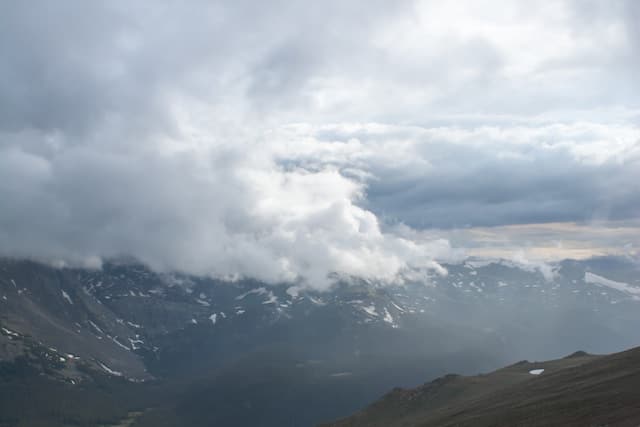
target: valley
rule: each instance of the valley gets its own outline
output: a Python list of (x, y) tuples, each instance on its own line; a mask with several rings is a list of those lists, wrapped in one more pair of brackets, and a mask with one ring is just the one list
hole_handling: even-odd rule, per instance
[[(26, 411), (46, 425), (64, 425), (69, 419), (78, 425), (94, 425), (88, 419), (103, 419), (102, 424), (142, 426), (215, 425), (310, 426), (355, 412), (396, 387), (412, 387), (449, 373), (471, 375), (492, 370), (521, 359), (546, 360), (581, 349), (595, 354), (629, 347), (640, 340), (638, 329), (637, 265), (622, 258), (603, 258), (580, 262), (568, 261), (556, 265), (552, 278), (539, 271), (503, 261), (485, 262), (471, 260), (446, 266), (448, 274), (431, 276), (425, 281), (387, 287), (355, 280), (341, 282), (330, 291), (318, 292), (289, 285), (271, 286), (250, 280), (231, 282), (185, 275), (156, 273), (131, 260), (106, 263), (101, 270), (55, 268), (25, 260), (3, 260), (0, 265), (0, 344), (2, 387), (8, 402), (0, 425), (12, 425)], [(48, 403), (35, 408), (34, 386)], [(91, 407), (91, 417), (82, 415)]]

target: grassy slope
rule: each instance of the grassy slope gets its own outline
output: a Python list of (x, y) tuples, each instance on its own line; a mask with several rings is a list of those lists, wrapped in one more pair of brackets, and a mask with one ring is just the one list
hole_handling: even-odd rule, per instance
[[(521, 362), (488, 374), (470, 377), (447, 376), (412, 390), (395, 389), (377, 402), (351, 417), (325, 426), (337, 427), (484, 426), (596, 426), (605, 425), (636, 426), (640, 424), (640, 347), (627, 351), (606, 356), (592, 356), (581, 354), (563, 359), (539, 363)], [(528, 373), (531, 369), (545, 368), (544, 373), (538, 377)]]

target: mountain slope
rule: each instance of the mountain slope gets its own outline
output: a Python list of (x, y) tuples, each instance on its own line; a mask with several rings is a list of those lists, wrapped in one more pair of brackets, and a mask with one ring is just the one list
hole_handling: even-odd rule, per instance
[[(503, 261), (472, 261), (446, 265), (448, 273), (390, 287), (352, 279), (322, 293), (285, 284), (269, 285), (252, 280), (224, 281), (175, 273), (159, 273), (131, 260), (111, 260), (98, 269), (56, 268), (26, 260), (0, 259), (0, 369), (10, 374), (6, 381), (0, 374), (0, 386), (11, 393), (21, 376), (48, 382), (45, 388), (56, 389), (51, 403), (73, 410), (75, 405), (65, 403), (82, 388), (88, 392), (105, 381), (124, 394), (131, 390), (145, 402), (129, 406), (130, 398), (105, 415), (148, 409), (136, 421), (138, 425), (163, 426), (306, 426), (348, 415), (395, 386), (410, 387), (453, 371), (468, 375), (495, 369), (513, 360), (554, 358), (580, 348), (596, 353), (614, 352), (640, 342), (639, 265), (631, 260), (606, 258), (581, 261), (566, 261), (553, 266), (554, 275), (544, 274), (538, 269)], [(29, 402), (30, 393), (26, 391), (12, 398)], [(77, 416), (67, 411), (54, 419)], [(41, 413), (50, 426), (58, 425)]]
[(640, 347), (606, 356), (593, 356), (581, 352), (560, 360), (533, 363), (524, 361), (488, 374), (468, 377), (451, 375), (440, 378), (414, 389), (395, 389), (380, 400), (353, 416), (333, 423), (323, 425), (323, 427), (356, 427), (507, 426), (637, 426), (640, 422)]

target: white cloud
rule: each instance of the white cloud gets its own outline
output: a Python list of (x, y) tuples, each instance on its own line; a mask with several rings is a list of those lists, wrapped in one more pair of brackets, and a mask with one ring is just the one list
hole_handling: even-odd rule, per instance
[(312, 6), (283, 1), (268, 4), (220, 1), (159, 6), (152, 3), (60, 1), (54, 6), (3, 5), (0, 15), (0, 50), (7, 53), (0, 70), (0, 254), (40, 257), (62, 263), (99, 264), (101, 258), (128, 253), (156, 268), (226, 276), (248, 275), (270, 282), (304, 280), (307, 286), (325, 288), (332, 273), (381, 280), (400, 280), (439, 266), (433, 260), (460, 256), (444, 238), (423, 239), (415, 229), (612, 218), (629, 219), (638, 216), (639, 102), (634, 53), (638, 42), (633, 20), (626, 18), (634, 2), (589, 2), (589, 9), (570, 1), (546, 2), (544, 7), (514, 1), (445, 3), (439, 2), (323, 2)]
[[(101, 144), (94, 140), (81, 144), (69, 144), (49, 156), (25, 152), (19, 144), (6, 146), (2, 157), (12, 167), (2, 168), (2, 198), (13, 202), (1, 213), (3, 254), (67, 260), (72, 263), (94, 263), (98, 256), (133, 255), (157, 269), (174, 269), (223, 277), (238, 275), (254, 277), (268, 282), (301, 281), (307, 286), (326, 288), (332, 274), (388, 281), (397, 280), (407, 270), (427, 270), (435, 267), (434, 256), (446, 253), (446, 246), (417, 243), (388, 232), (383, 232), (376, 216), (358, 205), (363, 196), (364, 184), (343, 175), (323, 157), (322, 143), (315, 142), (317, 158), (313, 165), (285, 167), (279, 145), (266, 140), (259, 144), (239, 141), (199, 145), (183, 140), (188, 135), (180, 133), (180, 139), (160, 145), (148, 140), (139, 140), (137, 145)], [(214, 129), (200, 129), (207, 135), (216, 134)], [(172, 148), (181, 144), (183, 149), (176, 151)]]

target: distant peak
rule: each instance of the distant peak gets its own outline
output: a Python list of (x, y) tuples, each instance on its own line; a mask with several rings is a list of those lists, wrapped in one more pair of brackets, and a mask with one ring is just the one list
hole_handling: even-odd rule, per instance
[(580, 357), (589, 356), (589, 353), (579, 350), (581, 351), (577, 351), (565, 357), (565, 359), (568, 359)]

